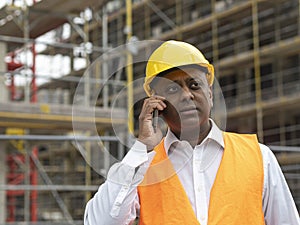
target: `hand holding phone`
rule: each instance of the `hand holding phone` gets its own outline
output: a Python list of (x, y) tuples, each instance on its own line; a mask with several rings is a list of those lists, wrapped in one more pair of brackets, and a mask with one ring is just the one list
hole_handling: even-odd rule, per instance
[(153, 113), (153, 125), (154, 133), (156, 133), (158, 125), (158, 109), (155, 109)]
[(147, 146), (147, 150), (150, 151), (161, 141), (162, 137), (162, 133), (159, 128), (158, 124), (158, 120), (159, 112), (163, 111), (166, 108), (166, 104), (164, 102), (165, 98), (161, 96), (156, 96), (156, 95), (145, 99), (143, 105), (141, 112), (139, 116), (139, 131), (138, 140)]

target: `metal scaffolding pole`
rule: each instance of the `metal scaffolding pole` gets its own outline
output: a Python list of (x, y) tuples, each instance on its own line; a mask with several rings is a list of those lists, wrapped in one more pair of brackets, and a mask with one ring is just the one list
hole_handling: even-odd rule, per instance
[(298, 35), (300, 35), (300, 0), (298, 0)]
[[(131, 53), (128, 50), (127, 55), (127, 63), (126, 67), (127, 79), (127, 93), (128, 123), (128, 129), (129, 135), (134, 133), (134, 119), (133, 98), (133, 61)], [(131, 0), (126, 0), (126, 18), (127, 38), (127, 42), (128, 44), (132, 36), (132, 4)]]
[[(56, 200), (59, 206), (63, 213), (69, 224), (74, 224), (74, 223), (73, 219), (66, 206), (64, 202), (57, 191), (58, 190), (51, 190), (51, 192), (53, 196)], [(53, 184), (39, 160), (36, 157), (32, 156), (31, 157), (31, 158), (35, 165), (38, 169), (39, 173), (44, 181), (47, 185), (53, 185)]]
[[(182, 25), (182, 0), (176, 0), (175, 4), (176, 6), (175, 5), (176, 9), (176, 27), (178, 27)], [(182, 33), (178, 28), (178, 32), (177, 32), (176, 36), (178, 40), (182, 40)]]
[[(25, 160), (24, 183), (26, 185), (30, 185), (30, 151), (29, 146), (25, 141), (24, 145), (25, 149), (24, 153), (25, 155)], [(24, 190), (24, 220), (25, 222), (29, 222), (30, 220), (30, 191), (26, 190)]]
[(28, 71), (30, 67), (29, 66), (28, 57), (29, 43), (26, 43), (25, 40), (28, 40), (30, 36), (29, 17), (29, 10), (27, 5), (25, 1), (24, 2), (24, 8), (23, 12), (24, 18), (23, 22), (24, 36), (24, 51), (26, 56), (25, 57), (25, 61), (24, 65), (25, 69), (25, 84), (24, 97), (24, 101), (28, 103), (30, 102), (30, 83), (28, 77), (29, 79)]
[[(212, 46), (213, 52), (212, 52), (214, 68), (215, 72), (215, 77), (218, 76), (219, 72), (219, 62), (218, 64), (219, 59), (219, 55), (218, 38), (218, 20), (217, 15), (215, 9), (216, 0), (212, 0), (211, 2), (212, 20), (212, 25), (211, 23), (212, 29)], [(213, 95), (217, 97), (214, 98), (214, 103), (216, 106), (220, 105), (220, 100), (219, 98), (221, 90), (217, 88), (214, 88), (213, 91), (214, 91)], [(222, 125), (221, 116), (217, 111), (214, 116), (216, 117), (214, 119), (217, 124)]]
[(14, 190), (14, 191), (19, 190), (34, 191), (32, 190), (39, 191), (97, 191), (99, 187), (98, 185), (54, 185), (8, 185), (0, 184), (0, 191)]
[[(108, 22), (107, 13), (105, 8), (103, 8), (102, 23), (102, 46), (105, 48), (107, 48), (108, 44)], [(106, 53), (104, 53), (103, 56), (104, 62), (103, 60), (102, 67), (102, 74), (103, 80), (108, 80), (108, 62), (106, 59)], [(108, 107), (108, 85), (106, 84), (104, 84), (102, 91), (103, 103), (103, 107), (106, 108)]]
[(72, 135), (74, 136), (62, 135), (0, 135), (0, 140), (18, 140), (37, 141), (119, 141), (117, 137), (113, 136), (78, 136)]
[(146, 5), (144, 5), (144, 13), (145, 11), (144, 18), (145, 18), (144, 23), (144, 33), (145, 39), (147, 39), (151, 37), (151, 26), (150, 11), (149, 7)]
[(292, 146), (276, 146), (270, 145), (269, 147), (272, 151), (279, 152), (300, 152), (300, 147)]
[[(0, 41), (11, 43), (26, 44), (24, 43), (31, 44), (42, 44), (48, 46), (50, 46), (56, 48), (63, 48), (67, 49), (82, 48), (82, 46), (76, 44), (66, 43), (53, 42), (53, 43), (48, 42), (44, 41), (27, 38), (13, 37), (4, 35), (0, 35)], [(105, 49), (102, 47), (97, 46), (93, 46), (93, 51), (96, 52), (102, 53), (102, 52), (110, 50), (110, 48)]]
[[(2, 185), (6, 186), (7, 184), (7, 170), (6, 161), (7, 157), (6, 150), (6, 144), (3, 144), (3, 142), (0, 146), (0, 186)], [(6, 192), (4, 191), (0, 191), (0, 203), (1, 201), (0, 208), (0, 224), (5, 222), (7, 217), (7, 205), (6, 207), (7, 201)]]
[(261, 88), (261, 82), (260, 63), (259, 42), (259, 37), (258, 16), (258, 4), (257, 0), (252, 0), (252, 14), (253, 42), (253, 50), (254, 66), (255, 86), (256, 106), (256, 114), (257, 120), (256, 118), (257, 124), (257, 134), (260, 141), (261, 142), (263, 142), (264, 138), (263, 133), (263, 114), (262, 109)]
[(147, 0), (146, 3), (163, 21), (173, 29), (177, 31), (175, 32), (178, 33), (176, 24), (174, 23), (172, 19), (171, 19), (161, 10), (150, 0)]
[[(85, 12), (84, 15), (84, 36), (83, 34), (84, 40), (84, 48), (86, 63), (86, 67), (89, 68), (90, 61), (89, 60), (89, 50), (87, 49), (89, 40), (89, 23), (87, 18), (86, 17)], [(90, 78), (91, 74), (89, 69), (87, 69), (84, 78), (84, 97), (85, 101), (84, 102), (85, 106), (90, 106), (90, 95), (91, 97), (90, 88)]]
[[(85, 144), (86, 154), (85, 161), (86, 159), (85, 168), (85, 184), (86, 186), (90, 186), (92, 181), (90, 180), (92, 179), (91, 172), (91, 166), (90, 168), (91, 162), (91, 145), (90, 141), (86, 141)], [(91, 197), (91, 191), (90, 193), (89, 191), (85, 193), (85, 201), (87, 202)], [(87, 136), (89, 136), (89, 132), (87, 132)]]

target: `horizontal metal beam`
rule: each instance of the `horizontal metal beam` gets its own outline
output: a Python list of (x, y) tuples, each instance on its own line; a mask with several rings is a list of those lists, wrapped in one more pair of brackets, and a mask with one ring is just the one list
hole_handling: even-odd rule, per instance
[[(78, 48), (82, 48), (82, 46), (74, 44), (68, 43), (63, 43), (55, 42), (51, 43), (46, 41), (42, 41), (34, 39), (26, 38), (13, 37), (13, 36), (0, 35), (0, 41), (8, 42), (12, 43), (27, 44), (34, 44), (32, 43), (39, 44), (43, 44), (49, 46), (51, 46), (57, 48), (62, 48), (71, 49)], [(92, 48), (94, 52), (100, 52), (102, 53), (111, 49), (112, 48), (105, 48), (97, 46), (93, 46)]]
[[(41, 79), (55, 81), (78, 82), (77, 83), (81, 82), (82, 83), (86, 83), (87, 81), (83, 79), (79, 76), (64, 75), (58, 78), (54, 78), (52, 74), (46, 74), (44, 75), (36, 74), (34, 75), (36, 79)], [(119, 86), (125, 86), (126, 84), (126, 82), (125, 81), (117, 80), (109, 80), (93, 78), (90, 78), (88, 82), (92, 84), (96, 84), (94, 83), (106, 85), (109, 84)], [(18, 71), (0, 71), (0, 76), (6, 75), (8, 74), (13, 76), (16, 75), (20, 75), (20, 71), (16, 70)], [(121, 72), (119, 73), (123, 72), (119, 70)], [(84, 72), (81, 73), (84, 74)], [(121, 68), (123, 67), (118, 67)]]
[(78, 136), (72, 135), (74, 136), (60, 135), (0, 135), (0, 140), (18, 140), (37, 141), (83, 141), (100, 141), (98, 140), (105, 141), (119, 141), (119, 139), (117, 137), (113, 136)]
[(271, 146), (268, 146), (272, 151), (277, 152), (300, 152), (300, 147), (292, 146), (275, 146), (269, 145)]
[(52, 190), (59, 191), (97, 191), (99, 187), (98, 185), (88, 185), (90, 186), (84, 185), (0, 185), (0, 191), (14, 190), (12, 191), (19, 190), (30, 191), (34, 190), (41, 191), (54, 191)]
[[(65, 220), (61, 220), (57, 221), (24, 221), (10, 222), (0, 223), (0, 225), (70, 225), (70, 222)], [(83, 223), (83, 221), (81, 220), (73, 220), (72, 223), (72, 225), (82, 225)]]

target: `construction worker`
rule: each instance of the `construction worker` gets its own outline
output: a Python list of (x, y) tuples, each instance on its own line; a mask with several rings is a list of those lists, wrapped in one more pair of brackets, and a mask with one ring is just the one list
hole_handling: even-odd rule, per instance
[[(122, 161), (112, 166), (108, 174), (107, 181), (101, 185), (94, 197), (87, 203), (84, 220), (85, 225), (120, 225), (131, 224), (138, 216), (140, 225), (158, 225), (246, 225), (300, 225), (298, 212), (281, 170), (274, 156), (268, 147), (258, 143), (256, 136), (231, 133), (221, 131), (210, 117), (210, 112), (213, 106), (212, 88), (214, 77), (214, 69), (198, 49), (188, 43), (177, 41), (167, 41), (155, 50), (150, 57), (147, 64), (144, 88), (149, 97), (144, 102), (139, 119), (139, 137)], [(164, 138), (159, 127), (153, 126), (153, 117), (158, 111), (168, 125), (168, 130)]]

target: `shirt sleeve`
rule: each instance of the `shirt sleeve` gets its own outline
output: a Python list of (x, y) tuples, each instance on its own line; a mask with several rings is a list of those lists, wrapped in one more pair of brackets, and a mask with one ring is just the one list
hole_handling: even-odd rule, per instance
[(137, 191), (137, 186), (141, 183), (148, 168), (155, 154), (154, 152), (147, 153), (146, 146), (137, 140), (122, 161), (113, 165), (110, 169), (108, 173), (106, 182), (99, 187), (98, 191), (91, 200), (87, 203), (85, 211), (84, 220), (84, 225), (125, 225), (132, 224), (137, 216), (140, 206)]
[(264, 145), (260, 145), (262, 152), (264, 163), (264, 179), (263, 202), (263, 208), (265, 220), (266, 225), (300, 225), (299, 215), (292, 196), (284, 176), (278, 163), (273, 153), (268, 147)]

